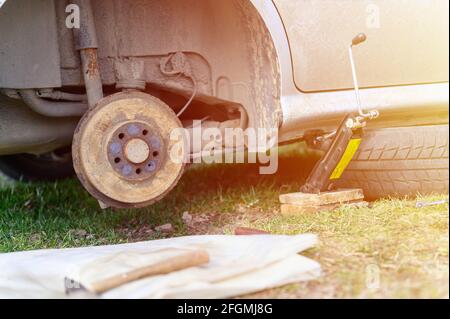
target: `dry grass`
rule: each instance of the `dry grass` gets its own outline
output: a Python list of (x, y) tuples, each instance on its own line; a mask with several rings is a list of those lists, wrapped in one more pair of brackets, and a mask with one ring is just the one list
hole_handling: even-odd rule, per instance
[[(266, 292), (255, 296), (299, 297), (304, 298), (312, 297), (349, 298), (437, 298), (448, 297), (449, 289), (449, 281), (448, 248), (449, 244), (448, 221), (448, 205), (423, 209), (415, 209), (414, 201), (400, 200), (375, 202), (371, 208), (355, 209), (341, 209), (331, 212), (288, 218), (281, 217), (268, 221), (259, 221), (250, 225), (278, 232), (290, 234), (308, 232), (319, 234), (321, 240), (319, 246), (307, 253), (308, 256), (320, 262), (323, 268), (323, 277), (316, 281), (293, 286), (282, 292)], [(374, 268), (378, 274), (378, 278), (371, 277)], [(442, 197), (427, 197), (426, 200), (434, 200)], [(379, 285), (375, 284), (379, 279)]]

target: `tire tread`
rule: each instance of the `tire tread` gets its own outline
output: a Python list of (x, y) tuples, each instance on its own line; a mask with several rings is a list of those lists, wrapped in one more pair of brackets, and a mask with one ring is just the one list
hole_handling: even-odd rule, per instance
[(363, 188), (367, 198), (372, 199), (390, 196), (414, 196), (418, 194), (439, 193), (448, 192), (449, 182), (448, 171), (449, 125), (435, 125), (433, 126), (405, 127), (391, 128), (367, 131), (363, 136), (361, 145), (355, 156), (339, 182), (339, 187)]

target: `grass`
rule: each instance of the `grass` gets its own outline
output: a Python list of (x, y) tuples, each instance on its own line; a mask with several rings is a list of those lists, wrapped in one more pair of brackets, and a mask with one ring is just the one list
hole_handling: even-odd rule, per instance
[[(377, 298), (449, 298), (449, 268), (448, 249), (449, 245), (448, 204), (417, 209), (413, 199), (396, 199), (376, 201), (366, 208), (353, 208), (345, 207), (329, 212), (288, 217), (279, 215), (278, 194), (297, 190), (314, 164), (311, 157), (300, 148), (290, 148), (280, 157), (279, 170), (276, 175), (262, 176), (258, 174), (258, 166), (247, 164), (197, 166), (191, 167), (171, 194), (159, 203), (148, 208), (137, 210), (101, 210), (96, 201), (87, 194), (75, 179), (54, 183), (30, 184), (0, 182), (0, 218), (0, 252), (119, 243), (193, 234), (232, 233), (236, 226), (245, 226), (262, 229), (278, 234), (316, 233), (320, 239), (319, 245), (304, 254), (322, 263), (323, 275), (318, 280), (292, 285), (247, 296), (253, 298)], [(166, 223), (172, 223), (175, 231), (170, 234), (158, 233), (154, 227)], [(181, 218), (186, 210), (194, 217), (194, 224), (186, 225)], [(420, 198), (426, 201), (447, 198), (448, 194), (437, 195)], [(379, 285), (367, 285), (373, 283), (379, 281)]]

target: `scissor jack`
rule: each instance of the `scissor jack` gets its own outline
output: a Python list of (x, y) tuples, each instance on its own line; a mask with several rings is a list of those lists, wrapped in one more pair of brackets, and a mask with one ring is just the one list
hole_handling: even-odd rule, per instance
[[(308, 177), (305, 184), (301, 187), (300, 192), (307, 193), (318, 194), (322, 192), (332, 190), (334, 182), (335, 182), (339, 179), (357, 151), (361, 142), (362, 136), (362, 124), (356, 123), (351, 115), (346, 115), (344, 119), (335, 133), (331, 144), (325, 153), (316, 164), (312, 171)], [(319, 141), (324, 139), (324, 137), (318, 136)]]
[(356, 98), (358, 107), (358, 115), (346, 114), (336, 131), (326, 134), (317, 134), (306, 140), (316, 145), (322, 144), (328, 149), (317, 163), (308, 177), (305, 184), (300, 189), (300, 193), (285, 194), (280, 196), (281, 208), (282, 213), (293, 213), (309, 211), (315, 211), (323, 209), (330, 209), (344, 203), (359, 203), (365, 198), (361, 189), (352, 189), (338, 190), (334, 189), (334, 185), (341, 177), (357, 151), (361, 143), (363, 136), (363, 130), (369, 120), (376, 119), (379, 115), (378, 110), (373, 110), (366, 112), (362, 109), (359, 92), (359, 88), (353, 56), (352, 47), (366, 41), (366, 35), (361, 33), (356, 36), (349, 47), (349, 54), (351, 65)]

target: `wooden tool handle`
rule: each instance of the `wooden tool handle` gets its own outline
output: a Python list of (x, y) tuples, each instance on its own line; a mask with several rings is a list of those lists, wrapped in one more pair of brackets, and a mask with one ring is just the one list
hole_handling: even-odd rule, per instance
[(184, 269), (205, 264), (209, 262), (209, 254), (205, 251), (200, 250), (190, 252), (162, 261), (158, 263), (140, 268), (96, 282), (91, 285), (90, 290), (99, 294), (133, 281), (147, 277), (165, 274)]

